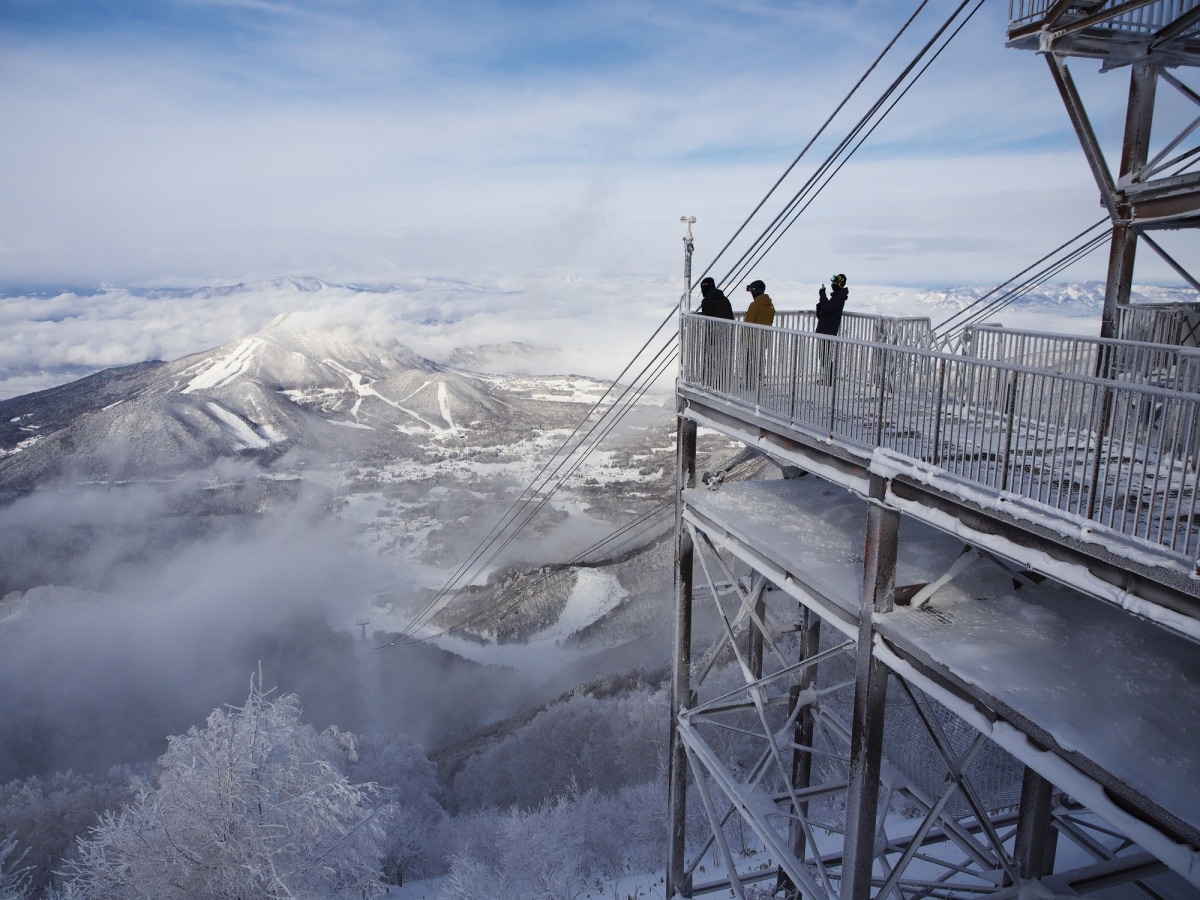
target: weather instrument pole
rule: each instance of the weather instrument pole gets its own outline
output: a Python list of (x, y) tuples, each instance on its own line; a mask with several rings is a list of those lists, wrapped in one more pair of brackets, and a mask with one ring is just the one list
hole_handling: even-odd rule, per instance
[(684, 246), (684, 291), (681, 301), (681, 315), (690, 311), (690, 295), (692, 287), (691, 278), (691, 267), (694, 244), (693, 236), (691, 227), (697, 220), (695, 216), (685, 216), (680, 216), (680, 222), (686, 225), (686, 233), (683, 238)]

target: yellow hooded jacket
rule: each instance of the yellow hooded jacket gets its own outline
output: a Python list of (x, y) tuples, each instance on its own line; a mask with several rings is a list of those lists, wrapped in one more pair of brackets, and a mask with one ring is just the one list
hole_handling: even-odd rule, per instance
[(744, 322), (748, 324), (755, 324), (768, 326), (772, 325), (775, 311), (772, 300), (767, 293), (761, 293), (752, 300), (744, 316)]

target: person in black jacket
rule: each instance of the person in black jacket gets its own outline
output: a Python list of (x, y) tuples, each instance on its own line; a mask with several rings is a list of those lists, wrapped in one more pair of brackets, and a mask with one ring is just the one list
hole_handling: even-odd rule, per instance
[[(728, 374), (734, 337), (732, 327), (715, 323), (705, 324), (705, 356), (710, 370), (708, 377), (714, 379), (714, 387), (724, 387)], [(702, 298), (698, 313), (715, 319), (734, 320), (734, 315), (730, 301), (721, 289), (717, 287), (713, 278), (705, 276), (700, 283)]]
[[(816, 333), (836, 337), (839, 332), (844, 306), (848, 296), (845, 274), (837, 274), (830, 279), (832, 293), (827, 296), (825, 285), (821, 284), (816, 310)], [(822, 372), (822, 381), (827, 384), (832, 384), (833, 370), (836, 364), (836, 345), (828, 341), (820, 341)]]
[(842, 274), (837, 274), (830, 279), (832, 294), (827, 297), (825, 285), (821, 284), (816, 310), (817, 323), (816, 328), (816, 333), (834, 336), (838, 335), (843, 311), (845, 303), (848, 298), (848, 290), (846, 286), (846, 276)]
[(731, 303), (724, 293), (716, 287), (714, 279), (706, 276), (700, 283), (702, 298), (698, 313), (703, 315), (730, 320), (734, 318)]

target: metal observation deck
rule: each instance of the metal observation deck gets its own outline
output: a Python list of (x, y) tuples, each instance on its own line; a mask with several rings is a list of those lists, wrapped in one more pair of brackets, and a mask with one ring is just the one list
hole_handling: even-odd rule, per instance
[[(681, 316), (682, 364), (678, 387), (680, 489), (671, 786), (672, 851), (667, 896), (696, 896), (717, 889), (745, 898), (751, 881), (767, 879), (803, 898), (1075, 896), (1125, 885), (1133, 897), (1200, 897), (1200, 350), (1176, 346), (975, 328), (954, 348), (933, 348), (926, 319), (849, 318), (839, 339), (815, 335), (805, 314), (781, 314), (771, 328), (690, 315)], [(731, 437), (775, 463), (779, 478), (698, 484), (695, 451), (698, 426)], [(708, 647), (696, 637), (706, 626), (716, 635)]]

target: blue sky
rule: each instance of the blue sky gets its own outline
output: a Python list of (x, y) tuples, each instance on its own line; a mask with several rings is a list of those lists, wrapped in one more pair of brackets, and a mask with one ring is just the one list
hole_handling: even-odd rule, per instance
[[(918, 2), (822, 0), (487, 2), (483, 0), (92, 0), (0, 0), (0, 258), (0, 288), (44, 284), (198, 284), (298, 274), (344, 281), (387, 280), (407, 274), (515, 276), (558, 269), (602, 276), (674, 272), (678, 266), (681, 213), (697, 215), (697, 261), (702, 265), (716, 252), (895, 32)], [(853, 271), (861, 282), (931, 285), (997, 283), (1100, 217), (1097, 194), (1044, 64), (1033, 54), (1003, 48), (1007, 3), (989, 1), (765, 263), (782, 278), (803, 279), (813, 268)], [(957, 3), (931, 0), (910, 33), (829, 132), (837, 139)], [(1084, 64), (1076, 75), (1093, 98), (1101, 134), (1119, 129), (1126, 77)], [(831, 144), (816, 146), (783, 189), (799, 184)], [(1064, 277), (1103, 278), (1103, 253)], [(1146, 277), (1176, 280), (1151, 266)]]

